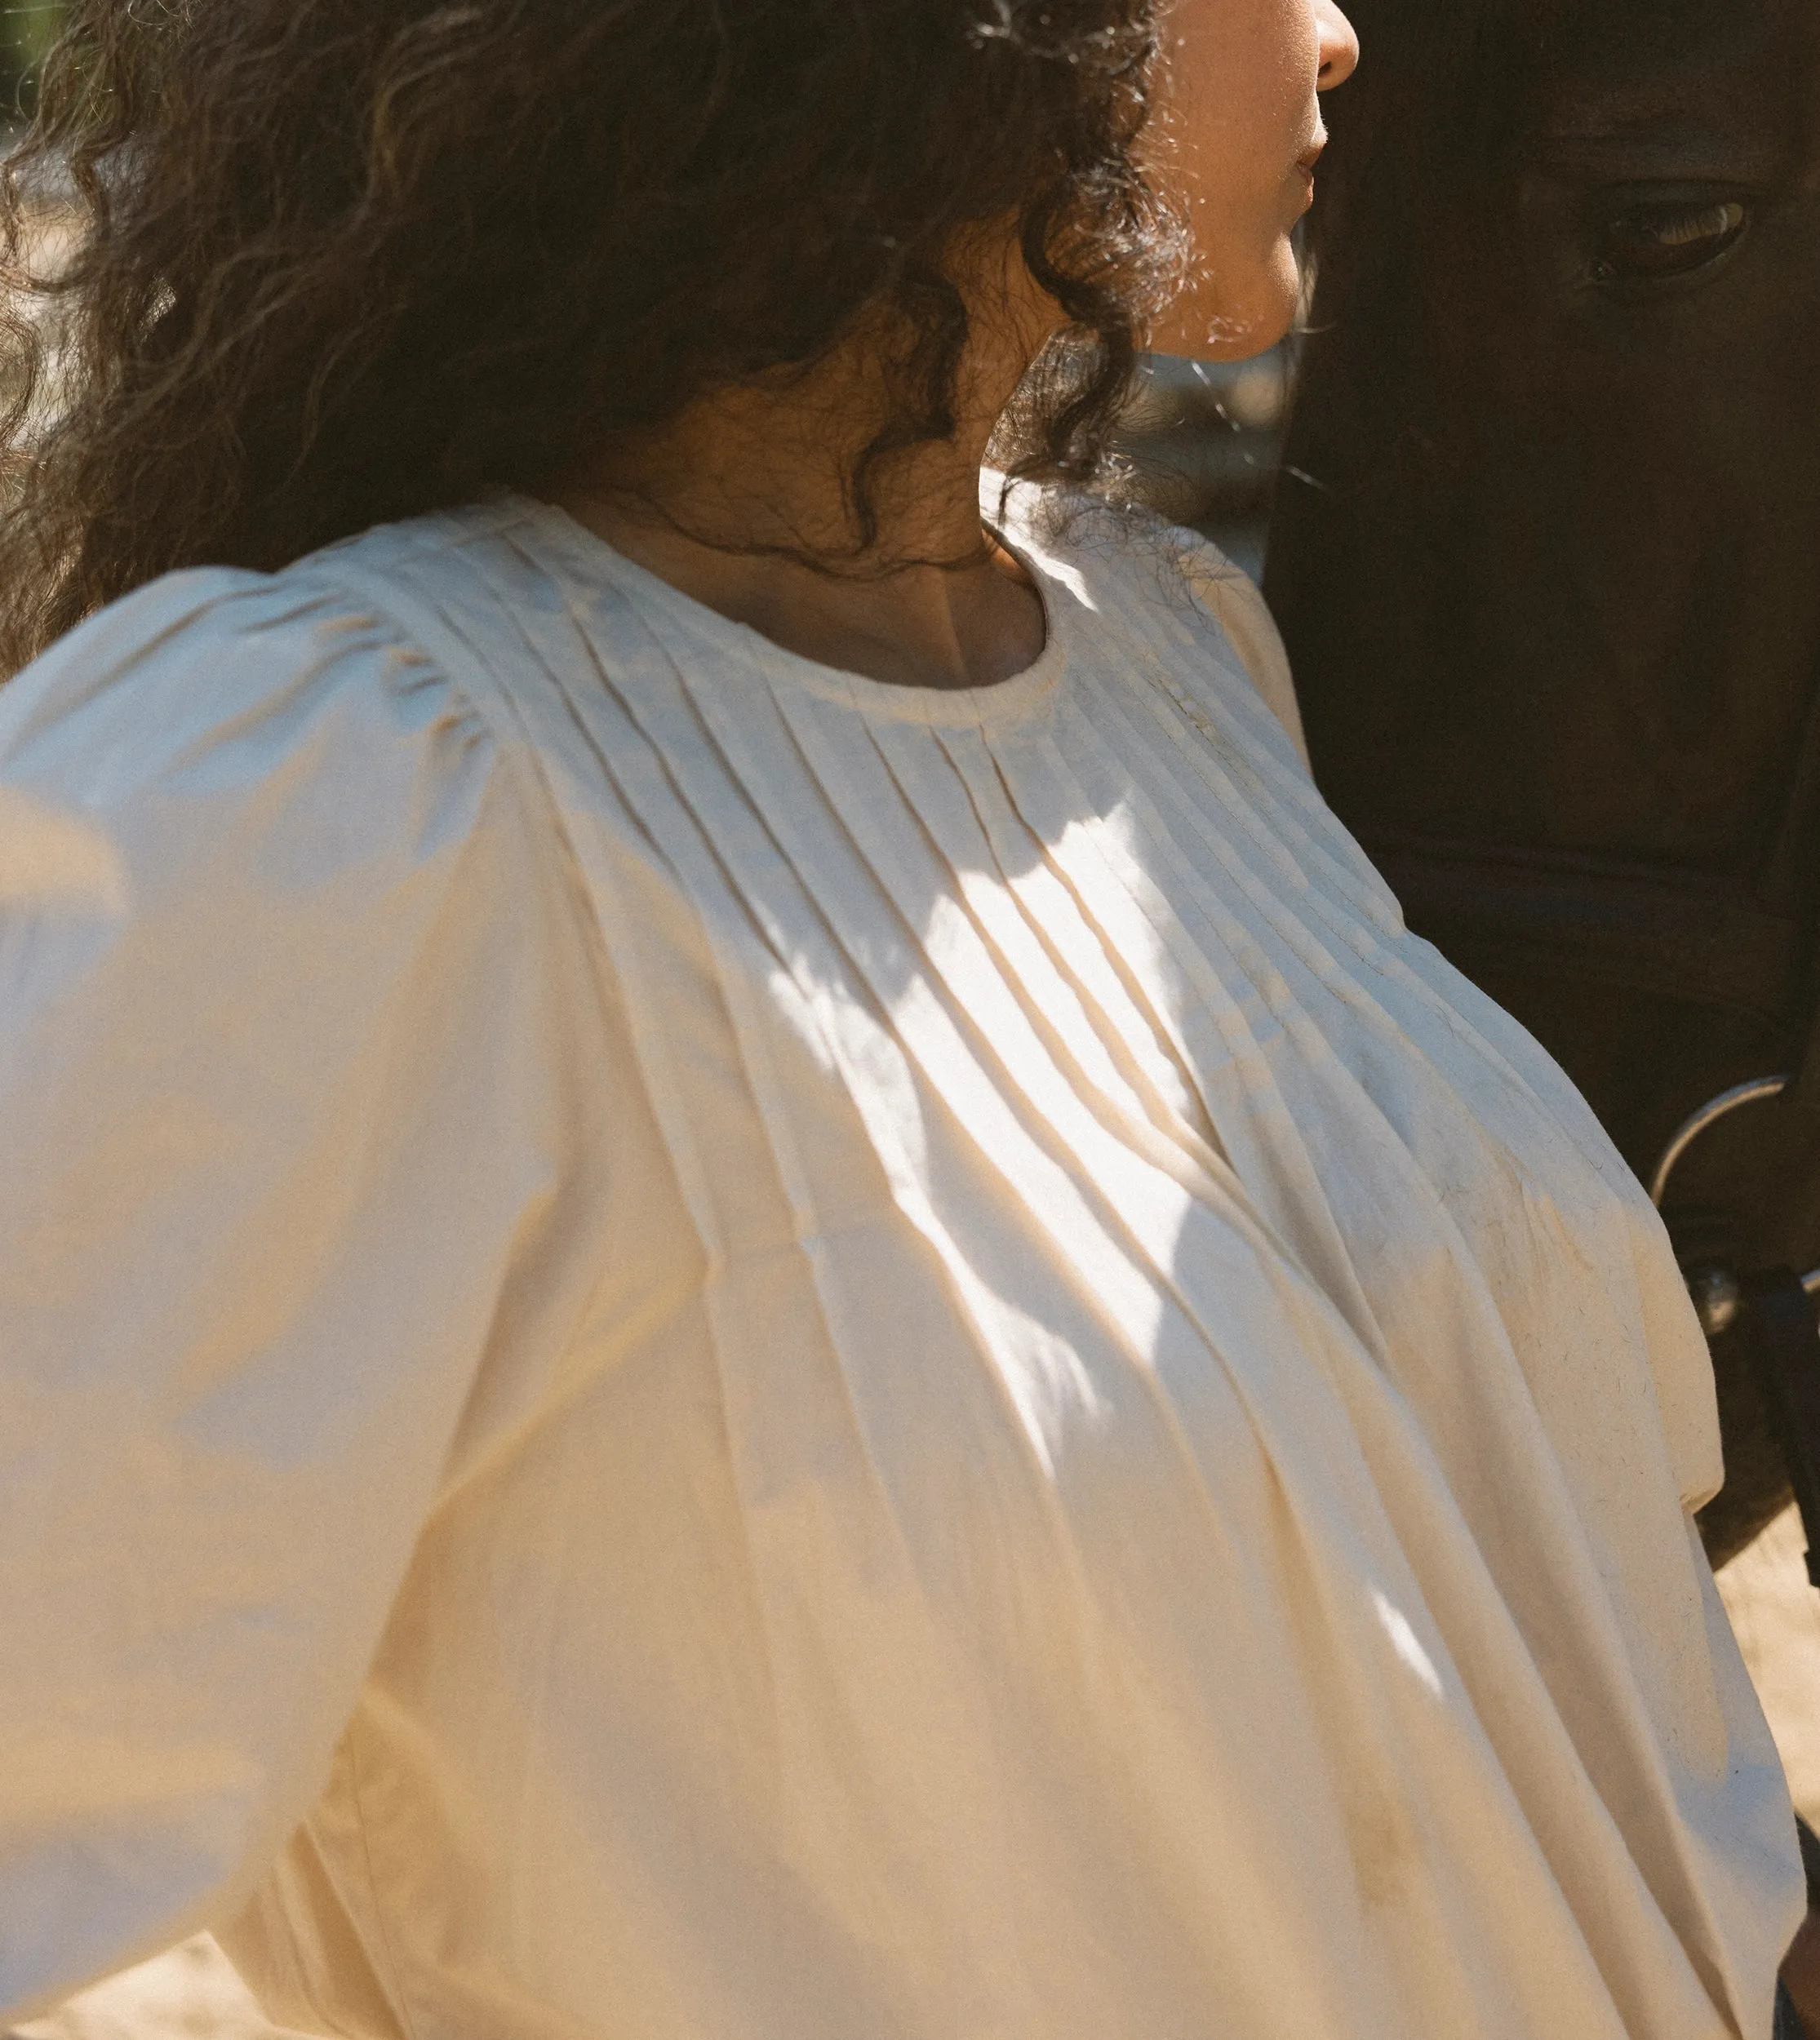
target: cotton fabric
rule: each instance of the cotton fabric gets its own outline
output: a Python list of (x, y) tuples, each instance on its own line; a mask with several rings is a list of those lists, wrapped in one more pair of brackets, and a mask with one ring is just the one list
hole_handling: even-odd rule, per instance
[(1056, 539), (1028, 501), (1007, 529), (1043, 594), (1049, 641), (1035, 667), (989, 690), (895, 688), (810, 664), (690, 602), (545, 505), (511, 497), (366, 534), (273, 576), (217, 570), (170, 576), (86, 623), (0, 694), (0, 1997), (22, 2011), (210, 1922), (282, 2024), (353, 2036), (712, 2040), (1686, 2040), (1765, 2035), (1802, 1886), (1782, 1779), (1689, 1519), (1722, 1475), (1707, 1357), (1657, 1218), (1572, 1088), (1534, 1043), (1418, 940), (1307, 778), (1275, 635), (1250, 585), (1207, 548), (1102, 518)]

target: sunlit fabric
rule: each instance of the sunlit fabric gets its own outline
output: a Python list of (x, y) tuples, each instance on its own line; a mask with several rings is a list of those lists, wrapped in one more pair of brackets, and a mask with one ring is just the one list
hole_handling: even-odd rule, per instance
[(25, 2008), (211, 1922), (282, 2024), (362, 2036), (538, 2040), (1760, 2040), (1802, 1889), (1782, 1780), (1686, 1515), (1721, 1478), (1707, 1359), (1657, 1220), (1585, 1108), (1539, 1050), (1418, 940), (1310, 785), (1272, 634), (1250, 584), (1205, 550), (1180, 561), (1095, 526), (1048, 542), (1016, 525), (1050, 614), (1041, 661), (1004, 685), (956, 694), (886, 686), (806, 664), (672, 592), (551, 509), (512, 499), (367, 534), (276, 576), (209, 570), (166, 579), (82, 627), (1, 696), (0, 1074), (0, 2002)]

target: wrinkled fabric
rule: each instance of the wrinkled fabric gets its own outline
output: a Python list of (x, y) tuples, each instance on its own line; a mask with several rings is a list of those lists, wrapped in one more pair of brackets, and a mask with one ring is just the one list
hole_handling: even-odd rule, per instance
[(1539, 1049), (1420, 942), (1307, 779), (1276, 638), (1250, 586), (1210, 550), (1102, 520), (1057, 538), (1030, 503), (1008, 534), (1037, 576), (1050, 628), (1037, 665), (989, 690), (894, 688), (809, 664), (687, 601), (547, 507), (510, 498), (365, 534), (274, 576), (217, 570), (169, 577), (91, 619), (0, 696), (0, 2002), (24, 2011), (207, 1922), (283, 2024), (353, 2035), (669, 2040), (1759, 2040), (1802, 1896), (1787, 1794), (1688, 1517), (1722, 1475), (1707, 1358), (1656, 1217), (1582, 1103)]

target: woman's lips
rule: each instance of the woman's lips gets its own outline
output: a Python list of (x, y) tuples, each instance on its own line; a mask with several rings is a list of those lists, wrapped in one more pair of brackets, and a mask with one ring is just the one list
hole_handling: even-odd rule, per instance
[(1305, 213), (1313, 202), (1315, 193), (1315, 168), (1325, 148), (1327, 138), (1324, 131), (1295, 161), (1292, 169), (1302, 185), (1302, 194), (1298, 211)]

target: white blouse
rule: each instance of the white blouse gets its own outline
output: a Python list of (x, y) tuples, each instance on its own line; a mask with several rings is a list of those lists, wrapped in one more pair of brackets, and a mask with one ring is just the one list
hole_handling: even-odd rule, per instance
[(1756, 2040), (1802, 1893), (1782, 1779), (1687, 1517), (1721, 1479), (1708, 1360), (1658, 1221), (1580, 1100), (1538, 1047), (1419, 941), (1320, 796), (1243, 660), (1293, 719), (1268, 618), (1219, 556), (1090, 525), (1068, 543), (1014, 527), (1047, 606), (1048, 648), (1008, 683), (949, 693), (879, 685), (796, 659), (677, 594), (548, 507), (505, 499), (365, 534), (276, 575), (212, 570), (170, 576), (89, 621), (0, 694), (0, 2004), (18, 2016), (206, 1922), (285, 2024), (399, 2040)]

